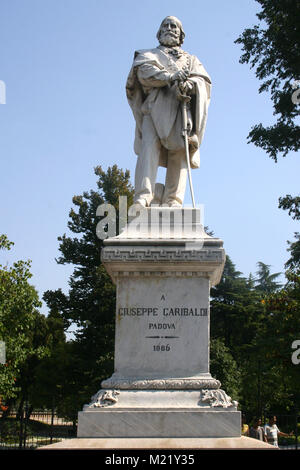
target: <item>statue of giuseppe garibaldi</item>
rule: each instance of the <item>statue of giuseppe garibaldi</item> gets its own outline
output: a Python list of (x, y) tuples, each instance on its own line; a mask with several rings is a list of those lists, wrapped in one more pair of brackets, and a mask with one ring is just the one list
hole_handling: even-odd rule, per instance
[[(134, 149), (138, 157), (135, 172), (135, 204), (146, 207), (152, 204), (175, 206), (182, 206), (184, 197), (188, 172), (190, 168), (198, 168), (200, 164), (200, 156), (199, 149), (205, 129), (210, 98), (211, 80), (203, 66), (196, 57), (187, 53), (181, 48), (185, 35), (181, 22), (176, 17), (168, 16), (162, 22), (157, 34), (160, 45), (154, 49), (136, 51), (134, 55), (134, 61), (127, 80), (126, 87), (127, 97), (135, 119), (136, 125)], [(166, 178), (164, 187), (156, 184), (156, 178), (158, 166), (166, 167)], [(183, 136), (183, 101), (185, 105), (186, 142)]]

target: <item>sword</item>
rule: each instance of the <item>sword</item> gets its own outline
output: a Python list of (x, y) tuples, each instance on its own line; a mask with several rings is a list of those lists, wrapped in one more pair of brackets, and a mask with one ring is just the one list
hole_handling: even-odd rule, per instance
[(188, 174), (190, 189), (193, 206), (194, 210), (195, 208), (195, 203), (193, 187), (191, 174), (190, 159), (189, 153), (188, 132), (188, 127), (187, 122), (188, 124), (187, 113), (187, 104), (190, 100), (191, 98), (190, 97), (186, 95), (182, 95), (181, 98), (182, 102), (181, 106), (182, 112), (182, 119), (183, 123), (182, 136), (184, 137), (185, 149), (186, 158), (188, 170)]

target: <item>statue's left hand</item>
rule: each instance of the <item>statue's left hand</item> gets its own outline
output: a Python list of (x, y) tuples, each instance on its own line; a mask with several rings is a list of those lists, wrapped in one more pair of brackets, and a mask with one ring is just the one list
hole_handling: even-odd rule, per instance
[(183, 82), (181, 82), (180, 81), (179, 86), (180, 92), (184, 95), (191, 95), (193, 91), (194, 87), (194, 83), (188, 80), (187, 80)]
[(176, 91), (177, 99), (180, 101), (190, 101), (191, 97), (189, 96), (193, 93), (194, 89), (194, 86), (192, 82), (188, 80), (185, 81), (177, 82), (176, 87)]

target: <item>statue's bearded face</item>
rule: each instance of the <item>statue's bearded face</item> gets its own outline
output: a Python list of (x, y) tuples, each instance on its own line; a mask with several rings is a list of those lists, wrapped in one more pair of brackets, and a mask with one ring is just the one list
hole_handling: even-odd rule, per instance
[(167, 18), (162, 24), (160, 28), (159, 41), (162, 45), (171, 47), (173, 46), (177, 46), (180, 44), (181, 30), (180, 26), (178, 25), (176, 21), (170, 18)]

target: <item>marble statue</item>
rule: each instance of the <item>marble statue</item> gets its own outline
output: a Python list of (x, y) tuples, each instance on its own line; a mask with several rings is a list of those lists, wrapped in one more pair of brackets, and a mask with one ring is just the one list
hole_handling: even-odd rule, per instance
[[(200, 162), (199, 148), (202, 140), (206, 125), (208, 107), (210, 99), (211, 80), (198, 58), (185, 52), (181, 47), (185, 36), (181, 22), (176, 17), (168, 16), (162, 22), (157, 35), (159, 46), (148, 50), (139, 50), (135, 52), (133, 64), (126, 83), (126, 89), (127, 97), (135, 119), (136, 125), (134, 148), (137, 158), (135, 174), (135, 204), (146, 207), (152, 204), (165, 205), (173, 207), (182, 206), (184, 197), (188, 172), (190, 168), (199, 168)], [(187, 130), (188, 134), (186, 148), (183, 133), (183, 119), (182, 102), (187, 103)], [(158, 166), (166, 167), (166, 174), (165, 185), (156, 184)]]
[[(241, 437), (241, 416), (237, 402), (232, 400), (221, 387), (221, 382), (210, 374), (210, 289), (220, 283), (226, 258), (222, 240), (206, 234), (201, 224), (201, 207), (182, 207), (187, 179), (200, 162), (199, 149), (205, 128), (210, 95), (211, 81), (199, 60), (180, 49), (184, 38), (183, 27), (177, 18), (169, 16), (163, 20), (157, 35), (160, 45), (152, 50), (137, 50), (127, 83), (127, 96), (136, 121), (135, 150), (137, 157), (135, 177), (135, 202), (128, 210), (129, 222), (119, 235), (105, 238), (101, 251), (101, 262), (116, 288), (114, 371), (111, 376), (101, 381), (101, 388), (78, 415), (78, 437), (103, 442), (103, 448), (121, 441), (126, 447), (130, 438), (143, 443), (146, 448), (164, 447), (171, 438), (178, 439), (178, 446), (184, 449), (189, 438), (198, 438), (196, 446), (201, 446), (200, 439), (210, 441), (212, 446), (220, 446), (228, 438), (230, 448), (235, 444), (229, 439)], [(159, 165), (167, 167), (165, 185), (158, 186), (164, 191), (157, 191), (156, 175)]]

